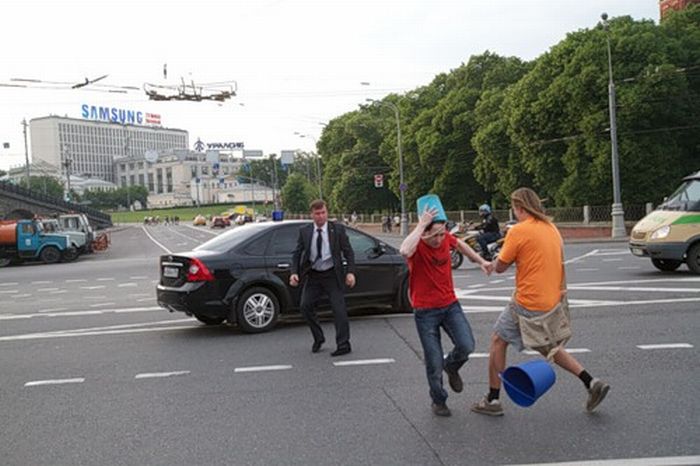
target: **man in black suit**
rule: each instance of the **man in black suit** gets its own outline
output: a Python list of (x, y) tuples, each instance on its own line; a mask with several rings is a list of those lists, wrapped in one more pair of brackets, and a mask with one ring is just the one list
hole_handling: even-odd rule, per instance
[[(340, 356), (351, 352), (349, 326), (343, 290), (343, 283), (350, 288), (355, 286), (355, 268), (354, 255), (344, 225), (328, 221), (328, 214), (326, 204), (323, 200), (316, 200), (311, 203), (312, 224), (300, 228), (297, 246), (294, 252), (289, 285), (296, 286), (302, 281), (303, 285), (301, 300), (301, 312), (309, 325), (313, 336), (312, 352), (317, 353), (325, 341), (315, 310), (315, 305), (325, 294), (329, 299), (334, 317), (337, 349), (330, 356)], [(343, 269), (342, 257), (347, 261), (347, 270)]]

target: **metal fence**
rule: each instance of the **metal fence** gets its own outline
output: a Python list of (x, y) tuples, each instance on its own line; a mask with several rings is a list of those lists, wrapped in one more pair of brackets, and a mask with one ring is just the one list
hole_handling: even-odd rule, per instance
[[(611, 213), (612, 209), (610, 205), (602, 206), (556, 207), (546, 209), (546, 214), (554, 219), (554, 223), (574, 223), (583, 224), (610, 223), (612, 219)], [(637, 204), (624, 205), (624, 215), (625, 221), (638, 221), (653, 210), (653, 203)], [(446, 211), (448, 220), (456, 222), (473, 222), (478, 224), (481, 220), (477, 210)], [(386, 220), (387, 214), (357, 214), (357, 223), (383, 224)], [(501, 223), (515, 218), (510, 210), (494, 210), (495, 216)], [(329, 213), (329, 217), (347, 223), (351, 223), (352, 214), (343, 213)], [(312, 217), (307, 213), (285, 213), (285, 218), (292, 219), (309, 219)], [(416, 223), (418, 219), (416, 212), (407, 212), (409, 223)], [(391, 214), (392, 225), (396, 225), (395, 218), (400, 214)]]

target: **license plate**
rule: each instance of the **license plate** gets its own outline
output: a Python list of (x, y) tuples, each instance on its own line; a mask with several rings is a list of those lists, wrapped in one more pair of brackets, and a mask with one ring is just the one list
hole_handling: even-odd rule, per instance
[(639, 256), (644, 256), (644, 252), (642, 249), (638, 248), (632, 248), (631, 251), (634, 255)]
[(179, 275), (179, 269), (175, 267), (166, 267), (168, 266), (164, 267), (163, 272), (164, 277), (171, 278), (177, 278)]

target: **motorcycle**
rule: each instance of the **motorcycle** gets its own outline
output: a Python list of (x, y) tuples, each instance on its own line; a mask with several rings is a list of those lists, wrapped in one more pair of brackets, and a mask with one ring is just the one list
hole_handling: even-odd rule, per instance
[[(501, 238), (487, 245), (488, 254), (484, 254), (480, 245), (477, 239), (480, 233), (480, 230), (469, 230), (473, 223), (463, 223), (454, 225), (450, 230), (451, 234), (467, 243), (473, 250), (486, 259), (492, 261), (497, 259), (505, 239), (507, 233), (511, 227), (518, 222), (512, 220), (505, 223), (501, 232)], [(454, 248), (451, 252), (451, 263), (452, 269), (457, 269), (462, 265), (464, 258), (462, 254)]]

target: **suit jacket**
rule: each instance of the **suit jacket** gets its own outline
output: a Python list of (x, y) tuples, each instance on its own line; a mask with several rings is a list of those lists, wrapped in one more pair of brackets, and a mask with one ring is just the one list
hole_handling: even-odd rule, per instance
[[(335, 273), (340, 287), (344, 285), (345, 273), (355, 273), (355, 266), (354, 253), (351, 246), (344, 225), (328, 221), (328, 235)], [(312, 223), (304, 226), (299, 229), (298, 241), (293, 256), (291, 271), (292, 274), (298, 274), (301, 282), (308, 274), (312, 265), (310, 259), (312, 244), (311, 244), (316, 224)], [(344, 257), (347, 262), (347, 270), (344, 272), (342, 261)]]

